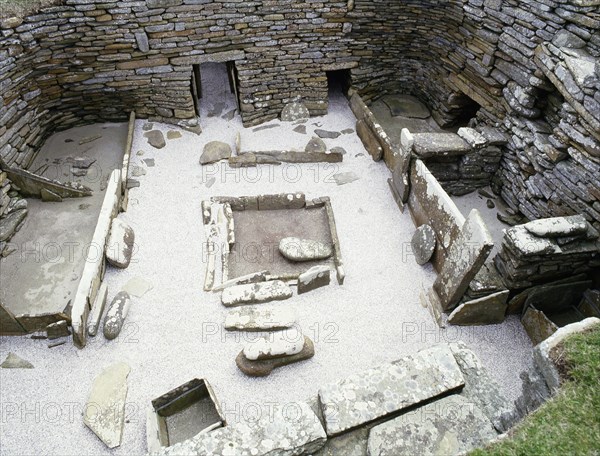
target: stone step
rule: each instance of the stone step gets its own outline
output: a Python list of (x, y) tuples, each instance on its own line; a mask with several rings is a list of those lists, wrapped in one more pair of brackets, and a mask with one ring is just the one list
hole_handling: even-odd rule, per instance
[(294, 325), (297, 321), (297, 314), (295, 310), (286, 306), (258, 305), (249, 305), (233, 309), (228, 312), (226, 316), (224, 325), (226, 330), (251, 331), (262, 331), (288, 328)]
[(415, 405), (422, 402), (464, 387), (465, 380), (453, 354), (448, 345), (439, 345), (421, 351), (414, 355), (410, 355), (397, 361), (383, 365), (349, 377), (341, 381), (324, 386), (319, 391), (319, 398), (325, 420), (326, 429), (328, 436), (334, 436)]
[(227, 307), (231, 307), (248, 304), (267, 302), (277, 300), (284, 300), (290, 298), (293, 294), (292, 290), (284, 281), (275, 280), (264, 282), (234, 286), (224, 289), (222, 295), (222, 304)]

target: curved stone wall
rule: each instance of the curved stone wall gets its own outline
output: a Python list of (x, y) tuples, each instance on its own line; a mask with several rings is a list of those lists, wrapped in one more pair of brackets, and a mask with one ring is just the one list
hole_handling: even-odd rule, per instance
[(465, 104), (472, 100), (481, 105), (477, 122), (504, 128), (509, 138), (494, 185), (510, 205), (530, 218), (582, 213), (600, 228), (600, 68), (594, 62), (600, 54), (600, 0), (547, 0), (512, 2), (500, 0), (442, 0), (256, 1), (163, 0), (129, 1), (66, 0), (28, 17), (3, 19), (0, 44), (0, 156), (4, 161), (26, 167), (45, 136), (54, 130), (101, 120), (126, 120), (128, 110), (135, 109), (139, 116), (194, 127), (197, 122), (190, 91), (191, 65), (205, 61), (234, 61), (238, 72), (242, 116), (246, 125), (253, 125), (278, 116), (284, 104), (296, 96), (302, 97), (314, 116), (327, 110), (327, 70), (350, 69), (353, 85), (367, 101), (393, 89), (413, 93), (428, 103), (439, 123), (450, 126), (461, 115)]

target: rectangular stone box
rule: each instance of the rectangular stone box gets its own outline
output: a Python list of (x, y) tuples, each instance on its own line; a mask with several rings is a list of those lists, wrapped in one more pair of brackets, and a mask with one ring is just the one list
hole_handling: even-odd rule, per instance
[(195, 436), (202, 431), (210, 430), (225, 426), (226, 422), (213, 391), (208, 382), (203, 379), (194, 379), (153, 400), (152, 407), (155, 413), (157, 436), (161, 446), (170, 446), (182, 442)]

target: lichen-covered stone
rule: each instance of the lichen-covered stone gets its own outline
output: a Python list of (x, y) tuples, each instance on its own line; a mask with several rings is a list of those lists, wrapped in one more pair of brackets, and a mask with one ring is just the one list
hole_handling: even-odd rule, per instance
[(236, 364), (241, 371), (248, 376), (257, 377), (261, 377), (268, 376), (274, 369), (309, 359), (313, 357), (315, 353), (314, 344), (310, 338), (304, 336), (304, 342), (302, 346), (302, 350), (294, 354), (272, 358), (253, 360), (248, 359), (244, 354), (244, 351), (241, 351), (236, 358)]
[(231, 307), (247, 304), (260, 303), (278, 300), (284, 300), (290, 298), (293, 294), (292, 290), (285, 282), (278, 280), (246, 284), (229, 287), (223, 290), (221, 299), (224, 306)]
[(302, 294), (330, 284), (330, 266), (319, 265), (311, 268), (298, 276), (298, 294)]
[(526, 223), (523, 226), (528, 232), (536, 236), (541, 237), (577, 236), (586, 234), (588, 227), (586, 220), (582, 215), (577, 215), (573, 216), (541, 219)]
[(459, 395), (453, 395), (431, 403), (371, 429), (368, 441), (368, 456), (411, 456), (416, 454), (423, 455), (453, 455), (464, 454), (478, 447), (483, 446), (498, 436), (491, 423), (478, 406)]
[(397, 361), (353, 375), (341, 381), (324, 386), (319, 389), (319, 396), (325, 420), (327, 435), (333, 436), (436, 397), (461, 388), (464, 384), (464, 378), (448, 345), (441, 344), (421, 351), (414, 355), (410, 355)]
[(258, 306), (249, 305), (233, 309), (226, 314), (224, 326), (226, 330), (255, 331), (262, 331), (282, 329), (291, 327), (297, 322), (297, 314), (294, 309), (284, 306), (256, 305)]
[(301, 352), (305, 344), (305, 337), (300, 331), (296, 329), (272, 332), (247, 343), (243, 349), (243, 353), (246, 359), (252, 361), (276, 358), (295, 355)]
[(303, 120), (307, 120), (310, 116), (309, 110), (307, 108), (302, 102), (295, 101), (287, 104), (283, 109), (280, 116), (281, 120), (285, 122), (293, 122)]
[(110, 340), (115, 339), (119, 334), (123, 326), (126, 317), (128, 313), (131, 302), (131, 298), (127, 292), (121, 290), (113, 299), (107, 311), (105, 318), (103, 332), (105, 337)]
[(128, 267), (132, 257), (135, 239), (135, 235), (133, 230), (130, 225), (117, 218), (114, 218), (111, 223), (111, 227), (109, 236), (107, 240), (106, 249), (106, 258), (109, 263), (114, 266), (123, 269)]
[(204, 146), (203, 152), (200, 158), (200, 164), (204, 165), (217, 162), (220, 160), (225, 159), (231, 157), (232, 151), (230, 145), (220, 141), (211, 141)]
[(430, 225), (425, 224), (418, 227), (413, 236), (411, 242), (412, 252), (418, 265), (423, 265), (429, 261), (435, 251), (436, 241), (435, 232)]

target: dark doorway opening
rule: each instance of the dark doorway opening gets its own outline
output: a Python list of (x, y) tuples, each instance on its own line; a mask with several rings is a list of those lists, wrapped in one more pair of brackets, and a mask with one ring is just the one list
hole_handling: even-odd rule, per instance
[(327, 71), (326, 73), (328, 84), (329, 95), (337, 94), (341, 93), (346, 96), (351, 85), (351, 75), (349, 69), (341, 69), (343, 70)]
[(451, 126), (456, 127), (467, 127), (472, 119), (476, 117), (477, 113), (481, 107), (478, 103), (463, 93), (458, 93), (453, 96), (452, 99), (453, 110), (456, 114)]
[(191, 86), (191, 91), (195, 109), (197, 115), (201, 114), (201, 107), (210, 110), (209, 112), (216, 115), (233, 104), (235, 108), (239, 111), (240, 106), (239, 91), (239, 81), (237, 69), (234, 61), (221, 63), (219, 62), (208, 62), (200, 64), (196, 64), (192, 66)]

